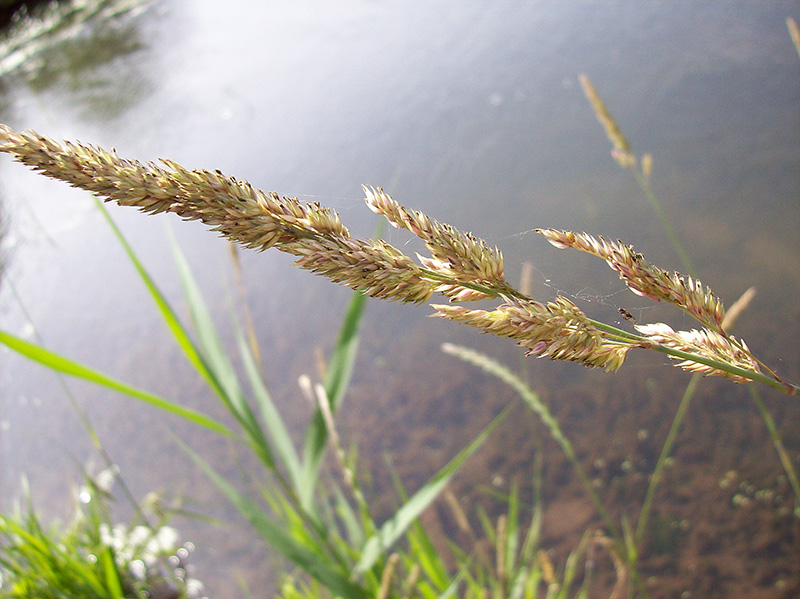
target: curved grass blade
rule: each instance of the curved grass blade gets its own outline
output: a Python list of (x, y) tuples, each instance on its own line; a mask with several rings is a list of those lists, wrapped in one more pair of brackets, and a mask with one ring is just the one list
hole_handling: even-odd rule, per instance
[(301, 568), (327, 588), (335, 595), (352, 599), (370, 599), (371, 595), (364, 589), (351, 581), (347, 573), (340, 572), (330, 567), (331, 561), (309, 547), (299, 543), (277, 522), (268, 516), (258, 504), (239, 491), (212, 468), (207, 462), (178, 439), (176, 439), (183, 449), (246, 519), (267, 543), (287, 559)]
[(102, 201), (95, 198), (99, 209), (139, 275), (157, 306), (165, 322), (188, 360), (214, 390), (219, 394), (221, 390), (219, 383), (215, 380), (206, 363), (174, 311), (143, 266), (134, 252), (111, 217)]
[(136, 388), (33, 343), (28, 342), (3, 331), (0, 331), (0, 342), (12, 350), (54, 371), (82, 379), (129, 396), (181, 417), (190, 422), (231, 438), (239, 438), (235, 434), (222, 424), (208, 416), (194, 410), (179, 405), (171, 401), (146, 391)]
[(273, 401), (256, 362), (256, 357), (253, 353), (242, 332), (237, 327), (237, 341), (245, 371), (248, 378), (254, 399), (260, 409), (261, 417), (273, 443), (277, 454), (281, 457), (295, 488), (299, 488), (301, 479), (301, 468), (300, 461), (285, 423)]
[(367, 296), (357, 293), (353, 297), (349, 304), (339, 335), (328, 366), (324, 387), (330, 404), (331, 412), (335, 414), (349, 385), (357, 353), (359, 342), (358, 334)]
[(218, 386), (218, 392), (229, 407), (236, 414), (242, 413), (246, 404), (239, 385), (237, 376), (217, 333), (212, 318), (187, 261), (176, 240), (171, 228), (167, 228), (171, 248), (194, 330), (197, 336), (200, 354), (206, 367)]
[(622, 538), (617, 527), (597, 495), (582, 467), (569, 440), (563, 432), (557, 420), (535, 392), (522, 380), (503, 365), (483, 354), (471, 349), (446, 343), (441, 347), (444, 352), (477, 366), (486, 372), (498, 378), (514, 389), (537, 415), (561, 449), (570, 461), (586, 492), (612, 535), (617, 539)]
[(101, 567), (109, 593), (113, 597), (124, 597), (121, 578), (114, 561), (113, 553), (111, 547), (107, 547), (103, 550), (98, 552), (97, 557)]
[(174, 259), (177, 267), (195, 331), (198, 337), (202, 362), (214, 384), (214, 388), (228, 409), (244, 429), (253, 447), (261, 459), (271, 470), (275, 470), (275, 460), (266, 437), (242, 391), (237, 374), (218, 335), (209, 311), (192, 273), (187, 260), (170, 230), (169, 236)]
[(422, 487), (396, 512), (394, 516), (382, 525), (378, 532), (371, 536), (364, 545), (361, 557), (353, 571), (355, 575), (360, 575), (370, 569), (382, 554), (398, 540), (421, 514), (436, 498), (443, 491), (454, 475), (467, 459), (484, 443), (499, 424), (507, 415), (512, 406), (509, 405), (472, 441), (454, 458)]

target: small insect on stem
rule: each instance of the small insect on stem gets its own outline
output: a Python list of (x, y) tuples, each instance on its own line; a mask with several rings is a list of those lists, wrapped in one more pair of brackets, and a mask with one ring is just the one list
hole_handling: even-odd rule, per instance
[(619, 308), (618, 310), (619, 314), (623, 316), (626, 320), (633, 322), (635, 324), (637, 324), (637, 319), (628, 311), (624, 308)]

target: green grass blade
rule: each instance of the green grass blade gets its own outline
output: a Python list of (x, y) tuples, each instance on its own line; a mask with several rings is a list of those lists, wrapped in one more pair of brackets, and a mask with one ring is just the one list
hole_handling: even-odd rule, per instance
[(358, 334), (367, 298), (362, 294), (358, 293), (353, 296), (350, 302), (333, 352), (330, 360), (324, 385), (331, 407), (331, 411), (335, 414), (349, 385), (357, 353), (359, 342)]
[(105, 576), (106, 586), (111, 596), (122, 598), (124, 597), (120, 575), (114, 562), (114, 557), (110, 547), (106, 547), (103, 551), (98, 552), (97, 556)]
[[(351, 377), (358, 349), (358, 334), (366, 301), (365, 295), (354, 293), (348, 307), (330, 362), (324, 386), (330, 405), (331, 413), (335, 413), (345, 394)], [(299, 489), (301, 503), (306, 510), (310, 511), (312, 507), (314, 490), (318, 476), (320, 463), (325, 448), (328, 432), (322, 415), (317, 407), (306, 434), (303, 464), (303, 480)]]
[(197, 425), (229, 437), (237, 437), (234, 433), (217, 421), (203, 414), (146, 391), (136, 388), (44, 348), (38, 345), (26, 341), (0, 330), (0, 342), (12, 350), (54, 371), (82, 379), (140, 400), (180, 417)]
[(438, 599), (452, 599), (457, 596), (456, 593), (457, 593), (460, 581), (460, 577), (456, 577), (451, 583), (447, 589), (438, 596)]
[[(430, 581), (438, 590), (446, 587), (450, 579), (448, 569), (439, 551), (435, 547), (427, 532), (417, 519), (410, 527), (406, 537), (410, 556), (413, 556), (413, 562), (419, 565)], [(402, 501), (408, 501), (408, 497), (401, 480), (396, 471), (392, 467), (390, 471), (395, 488)]]
[(217, 391), (235, 415), (242, 413), (245, 402), (238, 382), (238, 378), (219, 337), (209, 311), (186, 259), (170, 229), (169, 240), (187, 304), (194, 329), (198, 337), (198, 343), (204, 363), (213, 379)]
[(187, 359), (216, 392), (220, 392), (218, 383), (213, 377), (191, 338), (166, 299), (147, 272), (113, 220), (102, 202), (96, 199), (98, 207), (124, 250), (157, 306), (162, 317)]
[(201, 293), (184, 254), (175, 240), (174, 235), (169, 234), (173, 255), (179, 274), (192, 321), (200, 347), (203, 365), (207, 368), (208, 376), (214, 383), (213, 387), (228, 409), (244, 429), (255, 451), (270, 470), (275, 470), (275, 460), (266, 437), (242, 391), (236, 371), (230, 360), (218, 334), (205, 301)]
[(365, 540), (365, 532), (356, 512), (350, 504), (340, 488), (336, 486), (333, 494), (335, 501), (335, 514), (342, 523), (343, 530), (348, 542), (352, 546), (361, 546)]
[(437, 589), (441, 589), (446, 587), (448, 583), (448, 575), (447, 568), (439, 552), (434, 546), (429, 536), (422, 525), (418, 521), (413, 524), (408, 535), (408, 543), (410, 552), (413, 558)]
[(502, 411), (487, 427), (454, 458), (422, 487), (396, 512), (394, 516), (382, 525), (378, 532), (371, 536), (364, 545), (361, 557), (354, 570), (355, 575), (362, 574), (372, 567), (383, 552), (393, 545), (407, 530), (420, 515), (445, 488), (455, 473), (463, 464), (486, 440), (508, 413), (510, 406)]
[(246, 519), (268, 544), (286, 558), (301, 568), (336, 595), (350, 599), (369, 599), (370, 595), (361, 587), (350, 581), (348, 574), (329, 567), (330, 561), (323, 555), (296, 541), (281, 524), (269, 517), (258, 504), (239, 491), (219, 474), (204, 460), (178, 439), (178, 442), (184, 450)]
[(292, 442), (290, 435), (282, 417), (276, 407), (273, 401), (251, 350), (242, 333), (238, 330), (237, 341), (246, 375), (249, 381), (253, 396), (259, 408), (262, 420), (277, 453), (281, 458), (296, 489), (299, 488), (302, 470), (299, 457)]

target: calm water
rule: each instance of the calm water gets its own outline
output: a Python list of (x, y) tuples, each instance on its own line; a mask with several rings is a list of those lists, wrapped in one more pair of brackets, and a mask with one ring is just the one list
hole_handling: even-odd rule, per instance
[[(756, 353), (795, 381), (800, 377), (800, 208), (800, 76), (800, 62), (786, 32), (785, 17), (800, 18), (795, 2), (628, 3), (624, 2), (340, 3), (228, 2), (171, 0), (152, 3), (143, 13), (88, 27), (0, 81), (0, 122), (116, 149), (121, 156), (149, 160), (164, 156), (190, 167), (217, 168), (264, 188), (333, 206), (356, 235), (370, 235), (378, 221), (363, 205), (359, 184), (384, 185), (401, 202), (483, 237), (505, 251), (509, 278), (517, 281), (524, 261), (532, 262), (537, 297), (567, 293), (594, 317), (615, 321), (622, 306), (646, 321), (668, 317), (677, 326), (692, 326), (673, 313), (646, 308), (599, 263), (553, 249), (529, 229), (553, 226), (623, 238), (664, 268), (682, 268), (645, 201), (609, 156), (608, 144), (577, 84), (578, 73), (588, 73), (638, 153), (653, 152), (655, 187), (703, 278), (728, 305), (751, 284), (760, 294), (738, 330)], [(221, 411), (182, 360), (130, 265), (88, 195), (38, 177), (1, 156), (0, 191), (7, 226), (3, 246), (8, 268), (0, 288), (0, 325), (12, 333), (30, 336), (35, 326), (48, 346), (120, 378), (218, 416)], [(342, 415), (344, 431), (359, 447), (380, 486), (387, 454), (411, 488), (446, 462), (511, 396), (437, 350), (442, 341), (469, 342), (515, 365), (521, 352), (447, 323), (425, 319), (430, 309), (369, 302), (360, 365)], [(152, 489), (186, 497), (190, 508), (232, 519), (230, 530), (181, 521), (181, 531), (199, 547), (194, 556), (211, 597), (238, 596), (237, 575), (256, 585), (269, 578), (264, 550), (173, 443), (172, 432), (188, 440), (219, 468), (248, 486), (254, 476), (226, 444), (146, 408), (88, 386), (70, 383), (71, 393), (89, 416), (125, 478), (139, 497)], [(7, 508), (26, 472), (37, 504), (58, 515), (82, 464), (98, 459), (58, 379), (3, 351), (0, 396), (0, 499)], [(316, 352), (329, 350), (350, 294), (297, 269), (279, 252), (242, 254), (247, 293), (256, 320), (275, 397), (298, 431), (310, 413), (294, 383), (299, 373), (316, 373)], [(528, 363), (536, 387), (561, 410), (568, 430), (607, 438), (611, 446), (624, 433), (598, 430), (591, 409), (613, 396), (651, 411), (614, 414), (622, 430), (663, 434), (687, 378), (655, 358), (637, 357), (614, 378), (572, 364)], [(226, 244), (199, 226), (110, 206), (110, 212), (167, 296), (183, 308), (166, 229), (173, 229), (223, 330), (230, 321), (232, 269)], [(526, 472), (527, 450), (509, 440), (530, 438), (533, 422), (521, 417), (487, 455), (505, 455), (509, 461), (478, 460), (463, 486)], [(697, 421), (711, 422), (718, 397), (728, 415), (748, 397), (740, 387), (708, 381), (710, 413), (698, 412)], [(767, 391), (793, 457), (800, 453), (797, 407)], [(705, 443), (721, 456), (712, 469), (748, 465), (754, 451), (721, 435)], [(403, 247), (408, 238), (390, 231), (388, 240)], [(652, 392), (660, 384), (677, 385), (672, 394)], [(769, 472), (782, 473), (774, 459)]]

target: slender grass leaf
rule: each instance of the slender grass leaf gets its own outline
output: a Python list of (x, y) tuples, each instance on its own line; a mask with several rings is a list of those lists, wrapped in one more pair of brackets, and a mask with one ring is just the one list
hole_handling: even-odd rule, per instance
[[(407, 540), (410, 550), (410, 554), (414, 556), (415, 563), (418, 563), (430, 581), (437, 585), (437, 588), (442, 589), (446, 587), (450, 579), (448, 570), (439, 552), (433, 544), (427, 532), (417, 519), (411, 526), (407, 535)], [(408, 502), (408, 495), (397, 472), (392, 468), (391, 473), (393, 483), (399, 496), (404, 502)]]
[(204, 460), (178, 439), (178, 442), (184, 450), (246, 519), (268, 544), (293, 563), (297, 565), (336, 595), (350, 599), (368, 599), (372, 596), (364, 589), (350, 581), (347, 573), (338, 571), (330, 566), (330, 560), (324, 555), (298, 542), (282, 525), (271, 518), (262, 510), (261, 506), (239, 491), (219, 474)]
[(518, 484), (514, 483), (509, 494), (509, 504), (506, 528), (506, 545), (505, 549), (506, 553), (505, 562), (508, 573), (512, 572), (516, 565), (517, 553), (519, 546), (519, 489)]
[(218, 382), (214, 378), (184, 326), (180, 322), (175, 312), (154, 282), (121, 232), (109, 214), (101, 200), (95, 199), (101, 212), (138, 273), (156, 304), (165, 322), (182, 351), (189, 361), (207, 382), (217, 393), (221, 392)]
[(397, 511), (395, 515), (382, 525), (379, 531), (368, 539), (363, 548), (361, 557), (353, 572), (358, 575), (365, 572), (373, 566), (381, 554), (394, 544), (406, 531), (419, 516), (436, 498), (444, 489), (457, 471), (470, 456), (484, 443), (499, 424), (507, 415), (512, 406), (508, 406), (471, 442), (454, 458), (422, 487)]
[(0, 330), (0, 343), (31, 360), (36, 362), (54, 371), (79, 378), (140, 400), (180, 417), (195, 424), (232, 438), (238, 438), (235, 434), (222, 424), (215, 420), (201, 413), (179, 405), (171, 401), (146, 391), (141, 390), (113, 378), (44, 348), (21, 339), (6, 332)]
[(238, 377), (218, 336), (211, 316), (184, 254), (181, 250), (171, 230), (168, 229), (171, 248), (181, 282), (184, 295), (198, 340), (202, 355), (212, 375), (219, 386), (219, 394), (236, 416), (242, 413), (246, 404), (238, 383)]
[(302, 471), (299, 457), (292, 442), (290, 435), (283, 419), (276, 407), (267, 388), (250, 347), (241, 331), (237, 329), (237, 341), (245, 370), (255, 400), (260, 410), (262, 419), (277, 453), (281, 458), (296, 491), (299, 487)]
[(215, 389), (225, 405), (244, 429), (255, 451), (269, 469), (275, 470), (275, 461), (267, 439), (241, 389), (236, 371), (221, 341), (208, 309), (187, 261), (170, 229), (169, 236), (173, 254), (194, 327), (200, 345), (203, 362), (207, 367), (211, 377), (216, 383)]
[(439, 596), (438, 592), (434, 589), (431, 586), (427, 581), (423, 581), (418, 583), (415, 589), (413, 597), (420, 596), (426, 599), (437, 599)]
[(461, 577), (456, 577), (451, 583), (445, 591), (441, 593), (438, 597), (438, 599), (451, 599), (457, 596), (456, 594), (458, 590), (459, 585), (461, 581)]
[(115, 564), (112, 549), (106, 546), (105, 550), (98, 552), (97, 557), (102, 567), (105, 577), (106, 586), (111, 597), (120, 598), (124, 597), (120, 576)]
[(334, 491), (335, 505), (336, 514), (341, 521), (349, 544), (355, 547), (362, 545), (365, 540), (365, 536), (364, 529), (359, 521), (358, 517), (350, 504), (341, 489), (337, 486)]
[(324, 385), (331, 407), (331, 411), (335, 414), (348, 387), (357, 354), (359, 342), (358, 334), (366, 302), (366, 295), (355, 293), (349, 304), (337, 341), (330, 360)]
[(416, 561), (420, 566), (422, 570), (435, 585), (440, 589), (445, 587), (448, 583), (448, 576), (447, 569), (438, 551), (434, 546), (429, 536), (417, 520), (410, 531), (408, 537), (408, 541), (410, 550)]

